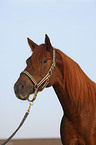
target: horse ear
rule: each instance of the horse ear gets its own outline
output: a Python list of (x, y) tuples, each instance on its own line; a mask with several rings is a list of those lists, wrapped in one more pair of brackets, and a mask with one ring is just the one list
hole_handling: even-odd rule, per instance
[(35, 47), (39, 46), (30, 39), (28, 38), (27, 37), (28, 43), (32, 51), (34, 51)]
[(52, 46), (50, 42), (50, 40), (47, 34), (45, 34), (45, 41), (46, 49), (49, 51)]

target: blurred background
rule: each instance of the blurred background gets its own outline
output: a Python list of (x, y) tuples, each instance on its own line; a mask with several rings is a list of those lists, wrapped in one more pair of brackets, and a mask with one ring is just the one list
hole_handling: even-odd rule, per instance
[[(54, 47), (59, 49), (77, 62), (81, 67), (86, 74), (96, 83), (96, 0), (0, 0), (0, 139), (4, 139), (10, 136), (10, 135), (16, 128), (22, 119), (28, 107), (28, 101), (22, 101), (16, 98), (13, 87), (19, 76), (21, 71), (23, 71), (26, 66), (26, 59), (32, 54), (27, 42), (27, 37), (31, 38), (35, 42), (38, 44), (44, 43), (45, 38), (45, 34), (49, 35), (51, 42)], [(31, 112), (23, 126), (19, 131), (14, 138), (56, 138), (60, 137), (60, 125), (61, 119), (63, 114), (61, 106), (54, 91), (52, 87), (44, 90), (38, 94), (38, 96), (31, 109)]]

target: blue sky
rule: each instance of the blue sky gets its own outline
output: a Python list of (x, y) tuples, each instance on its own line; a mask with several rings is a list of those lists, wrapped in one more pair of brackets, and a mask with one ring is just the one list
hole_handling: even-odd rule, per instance
[[(31, 38), (34, 41), (38, 44), (44, 43), (44, 38), (46, 33), (49, 35), (51, 42), (54, 47), (59, 49), (77, 62), (88, 76), (96, 83), (96, 0), (13, 0), (0, 0), (0, 113), (1, 117), (0, 122), (0, 138), (7, 138), (16, 128), (22, 119), (29, 105), (27, 101), (22, 101), (16, 98), (13, 88), (14, 84), (18, 78), (21, 71), (23, 71), (26, 65), (26, 59), (31, 55), (31, 51), (27, 43), (27, 37)], [(18, 133), (16, 134), (15, 138), (32, 138), (55, 137), (60, 137), (60, 122), (63, 114), (61, 106), (57, 98), (55, 93), (52, 88), (48, 88), (38, 94), (38, 96), (25, 123)]]

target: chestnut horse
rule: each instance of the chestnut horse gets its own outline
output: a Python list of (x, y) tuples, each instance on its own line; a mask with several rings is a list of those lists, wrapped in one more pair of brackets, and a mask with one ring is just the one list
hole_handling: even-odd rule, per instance
[(49, 37), (45, 34), (45, 43), (40, 45), (38, 45), (28, 38), (28, 43), (33, 53), (31, 57), (28, 58), (26, 62), (27, 64), (26, 68), (25, 68), (24, 72), (21, 73), (20, 77), (16, 83), (14, 87), (15, 92), (16, 96), (20, 99), (25, 100), (29, 99), (29, 95), (35, 93), (45, 88), (43, 87), (48, 87), (53, 86), (54, 89), (62, 106), (64, 113), (61, 123), (60, 134), (61, 132), (61, 140), (63, 145), (96, 145), (96, 84), (87, 77), (86, 75), (75, 61), (74, 61), (59, 50), (52, 47)]

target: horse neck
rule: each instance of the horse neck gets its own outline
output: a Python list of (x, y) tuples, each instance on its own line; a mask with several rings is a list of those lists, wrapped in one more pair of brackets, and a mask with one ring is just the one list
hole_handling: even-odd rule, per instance
[[(67, 111), (71, 110), (79, 110), (81, 109), (84, 102), (88, 104), (89, 103), (90, 105), (90, 101), (91, 101), (93, 105), (96, 99), (96, 84), (91, 81), (85, 74), (81, 69), (76, 62), (75, 62), (70, 58), (61, 52), (62, 51), (57, 50), (56, 53), (56, 60), (58, 71), (58, 77), (57, 81), (53, 86), (54, 89), (62, 106), (63, 110), (67, 113)], [(92, 97), (93, 96), (95, 97)]]

